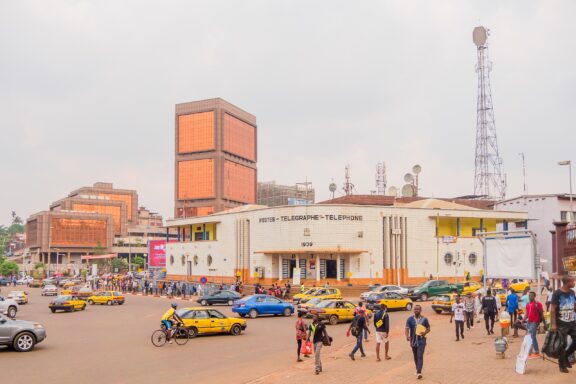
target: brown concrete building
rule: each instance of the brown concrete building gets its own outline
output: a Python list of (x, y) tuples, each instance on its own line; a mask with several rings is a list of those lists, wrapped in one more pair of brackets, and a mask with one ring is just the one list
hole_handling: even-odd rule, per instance
[(278, 184), (274, 181), (268, 182), (258, 182), (258, 193), (257, 204), (270, 207), (290, 205), (301, 205), (314, 204), (315, 200), (315, 191), (311, 183), (307, 182), (303, 183), (297, 183), (291, 186)]
[(127, 219), (127, 224), (138, 224), (138, 196), (135, 190), (114, 189), (112, 183), (97, 182), (91, 187), (82, 187), (70, 193), (68, 197), (77, 197), (87, 199), (99, 199), (124, 202), (126, 206), (127, 214), (126, 221)]
[(114, 235), (119, 236), (123, 236), (127, 235), (127, 208), (126, 203), (122, 201), (110, 200), (97, 196), (93, 196), (79, 197), (78, 195), (75, 197), (68, 197), (53, 203), (50, 207), (50, 211), (71, 211), (91, 213), (97, 213), (105, 215), (112, 215), (114, 222)]
[(177, 104), (175, 112), (175, 217), (179, 218), (205, 215), (242, 205), (256, 202), (257, 176), (257, 129), (255, 116), (219, 98), (186, 103)]
[(95, 247), (111, 247), (114, 240), (114, 220), (112, 215), (95, 213), (66, 211), (55, 210), (57, 211), (43, 211), (33, 215), (27, 219), (26, 228), (26, 241), (31, 254), (35, 254), (34, 261), (41, 261), (48, 265), (55, 264), (64, 264), (79, 263), (81, 255), (92, 253)]

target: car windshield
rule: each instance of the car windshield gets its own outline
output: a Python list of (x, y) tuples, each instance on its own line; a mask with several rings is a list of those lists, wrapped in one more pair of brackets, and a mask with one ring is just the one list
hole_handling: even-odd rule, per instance
[(327, 308), (333, 306), (334, 302), (332, 301), (324, 300), (326, 301), (322, 301), (315, 306), (318, 308)]
[(374, 286), (369, 289), (371, 292), (375, 292), (381, 289), (381, 286), (377, 285), (379, 286)]
[(437, 296), (436, 299), (438, 301), (443, 301), (448, 302), (450, 301), (450, 297), (448, 296)]
[(47, 285), (46, 284), (45, 289), (55, 289), (57, 288), (53, 285)]
[(72, 296), (57, 296), (56, 300), (72, 300)]
[(315, 305), (321, 302), (323, 300), (320, 298), (313, 298), (307, 302), (310, 304)]

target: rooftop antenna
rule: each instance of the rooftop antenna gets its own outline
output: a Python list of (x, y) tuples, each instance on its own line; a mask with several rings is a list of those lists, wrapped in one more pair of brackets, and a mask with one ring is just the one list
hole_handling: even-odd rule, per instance
[(345, 169), (345, 181), (343, 189), (346, 196), (351, 195), (353, 194), (354, 185), (351, 183), (350, 178), (350, 166), (346, 164)]
[(473, 41), (477, 48), (477, 60), (476, 71), (478, 75), (477, 113), (476, 136), (475, 165), (474, 194), (485, 196), (490, 199), (503, 199), (506, 194), (506, 180), (498, 147), (489, 75), (492, 65), (488, 57), (487, 39), (490, 31), (481, 25), (473, 29)]
[(332, 181), (329, 185), (329, 190), (332, 194), (332, 199), (334, 199), (334, 195), (336, 190), (337, 190), (337, 186), (335, 182), (334, 184), (333, 178)]
[(386, 177), (386, 167), (384, 162), (379, 162), (378, 164), (377, 162), (376, 173), (376, 194), (379, 195), (385, 195), (386, 193), (387, 180)]
[(522, 159), (523, 178), (523, 192), (525, 196), (527, 194), (526, 175), (525, 159), (525, 155), (522, 151), (519, 155)]

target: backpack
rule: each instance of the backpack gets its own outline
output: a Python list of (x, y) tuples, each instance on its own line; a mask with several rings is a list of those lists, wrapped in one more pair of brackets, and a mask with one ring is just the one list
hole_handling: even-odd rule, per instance
[(358, 325), (358, 321), (356, 317), (355, 317), (352, 323), (350, 330), (350, 332), (353, 336), (358, 337), (360, 334), (360, 329)]
[(562, 336), (559, 332), (548, 332), (545, 339), (544, 344), (542, 348), (542, 352), (551, 358), (557, 358), (560, 356), (560, 352), (566, 347), (564, 338)]

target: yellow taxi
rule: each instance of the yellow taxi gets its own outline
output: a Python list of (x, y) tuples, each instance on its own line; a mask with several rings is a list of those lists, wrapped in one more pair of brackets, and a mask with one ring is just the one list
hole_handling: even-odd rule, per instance
[(455, 299), (458, 294), (445, 294), (441, 295), (437, 295), (432, 302), (431, 308), (438, 314), (440, 314), (443, 312), (448, 312), (448, 313), (452, 311), (452, 306), (455, 302)]
[(90, 287), (74, 286), (73, 287), (65, 289), (64, 288), (61, 292), (62, 295), (72, 295), (77, 297), (86, 299), (87, 298), (94, 295), (93, 291)]
[(9, 299), (13, 299), (15, 301), (20, 305), (25, 304), (27, 304), (29, 300), (27, 292), (23, 291), (11, 291), (8, 296)]
[(62, 310), (68, 312), (72, 312), (76, 310), (84, 310), (86, 306), (86, 302), (80, 299), (75, 296), (69, 295), (60, 295), (53, 299), (48, 305), (52, 313), (54, 313), (58, 310)]
[(121, 305), (124, 304), (125, 298), (121, 292), (115, 291), (103, 291), (105, 292), (100, 292), (87, 298), (87, 302), (91, 305), (98, 304), (103, 304), (112, 305), (117, 304)]
[(465, 295), (469, 293), (473, 293), (482, 288), (482, 284), (481, 286), (478, 282), (472, 281), (467, 281), (461, 284), (463, 285), (463, 286), (461, 294)]
[(313, 298), (303, 303), (301, 303), (297, 305), (297, 310), (301, 312), (306, 312), (311, 308), (320, 303), (320, 302), (324, 300), (321, 298)]
[(526, 280), (518, 279), (512, 279), (510, 283), (509, 289), (513, 290), (515, 292), (521, 293), (526, 289), (530, 287), (530, 283)]
[(340, 290), (336, 288), (321, 288), (314, 292), (313, 294), (302, 297), (304, 298), (299, 299), (299, 303), (304, 303), (308, 301), (313, 298), (320, 298), (324, 300), (330, 300), (334, 299), (337, 300), (341, 300), (342, 296)]
[(295, 294), (292, 299), (296, 302), (303, 298), (311, 295), (321, 288), (311, 288), (307, 290), (302, 293)]
[(177, 309), (176, 312), (184, 322), (184, 326), (189, 330), (190, 337), (194, 337), (198, 335), (206, 335), (226, 333), (236, 336), (241, 334), (242, 331), (246, 329), (247, 325), (246, 320), (238, 318), (231, 318), (226, 316), (216, 309), (208, 309), (204, 307), (189, 307), (187, 308)]
[(499, 298), (500, 300), (501, 306), (505, 306), (506, 305), (507, 293), (505, 289), (499, 288), (491, 289), (494, 296)]
[(72, 287), (76, 285), (73, 281), (69, 281), (65, 282), (62, 286), (64, 288), (68, 288)]
[(413, 306), (413, 303), (411, 299), (405, 296), (392, 292), (386, 292), (383, 296), (379, 301), (378, 304), (385, 304), (388, 310), (394, 309), (398, 309), (411, 310)]
[[(340, 322), (353, 321), (355, 311), (357, 307), (354, 303), (347, 301), (330, 299), (332, 300), (324, 300), (308, 310), (308, 317), (318, 315), (321, 320), (327, 320), (332, 326)], [(366, 308), (366, 312), (369, 318), (372, 316), (372, 311)]]

